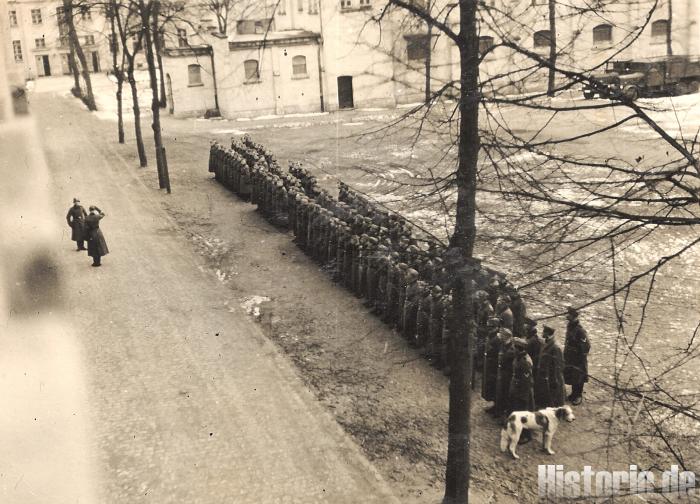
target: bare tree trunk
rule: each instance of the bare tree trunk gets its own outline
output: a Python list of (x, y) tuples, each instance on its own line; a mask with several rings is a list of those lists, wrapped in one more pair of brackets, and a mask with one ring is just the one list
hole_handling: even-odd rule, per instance
[(72, 41), (69, 40), (70, 52), (68, 56), (69, 65), (74, 79), (74, 94), (77, 98), (82, 96), (82, 91), (80, 83), (80, 77), (79, 70), (76, 63), (75, 52), (73, 46)]
[(555, 68), (557, 56), (557, 45), (556, 16), (556, 0), (549, 0), (548, 8), (549, 20), (550, 45), (549, 60), (550, 64), (548, 78), (548, 82), (547, 95), (551, 97), (554, 96), (555, 82)]
[(154, 32), (154, 43), (155, 51), (159, 72), (159, 104), (162, 109), (167, 106), (167, 99), (165, 89), (165, 84), (163, 64), (162, 60), (163, 38), (163, 33), (159, 30), (158, 32)]
[(432, 25), (428, 23), (428, 44), (426, 57), (425, 62), (425, 102), (427, 106), (430, 102), (432, 97), (431, 86), (431, 73), (432, 39)]
[[(427, 50), (425, 60), (425, 104), (428, 105), (431, 100), (431, 70), (432, 48), (432, 24), (427, 22)], [(426, 11), (430, 16), (431, 8), (431, 0), (426, 1)]]
[(673, 56), (672, 39), (672, 33), (673, 11), (673, 0), (668, 0), (668, 10), (667, 29), (666, 36), (667, 56)]
[(138, 92), (134, 75), (134, 62), (132, 57), (129, 62), (127, 72), (132, 96), (135, 130), (135, 134), (140, 165), (142, 167), (147, 167), (147, 160), (140, 123), (140, 109), (138, 101)]
[(457, 180), (457, 200), (454, 232), (450, 239), (446, 265), (454, 280), (453, 293), (453, 308), (449, 317), (450, 375), (449, 398), (448, 447), (444, 504), (468, 504), (470, 469), (471, 355), (473, 324), (473, 304), (471, 300), (471, 283), (465, 268), (472, 260), (476, 234), (476, 205), (477, 167), (480, 144), (478, 125), (480, 94), (478, 81), (479, 71), (479, 57), (476, 13), (479, 0), (460, 0), (460, 120)]
[(155, 57), (153, 47), (153, 34), (156, 34), (158, 29), (159, 7), (159, 1), (155, 0), (147, 6), (144, 0), (139, 1), (141, 16), (142, 26), (145, 39), (145, 51), (149, 74), (152, 94), (152, 102), (151, 106), (152, 114), (152, 126), (154, 137), (158, 170), (159, 184), (160, 188), (165, 188), (169, 194), (171, 192), (165, 152), (163, 146), (159, 112), (160, 112), (160, 106), (158, 96), (158, 83), (155, 65)]
[(110, 33), (111, 35), (109, 43), (110, 50), (112, 57), (113, 72), (117, 81), (116, 99), (117, 101), (118, 128), (118, 141), (121, 145), (125, 143), (125, 136), (123, 118), (123, 102), (122, 104), (124, 75), (123, 72), (123, 56), (121, 69), (118, 65), (118, 45), (116, 42), (117, 38), (115, 26), (116, 2), (113, 0), (109, 7), (108, 15), (110, 22)]
[(67, 25), (70, 42), (76, 54), (81, 66), (81, 74), (85, 83), (86, 93), (82, 98), (89, 110), (97, 110), (96, 106), (86, 59), (78, 38), (73, 17), (73, 4), (72, 0), (63, 0), (63, 5), (66, 18), (65, 20)]

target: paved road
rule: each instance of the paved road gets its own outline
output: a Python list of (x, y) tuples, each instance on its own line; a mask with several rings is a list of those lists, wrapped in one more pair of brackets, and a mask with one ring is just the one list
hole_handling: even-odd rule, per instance
[[(88, 405), (91, 428), (85, 431), (96, 475), (97, 503), (223, 503), (393, 502), (388, 488), (357, 448), (303, 386), (291, 366), (262, 335), (223, 286), (197, 268), (194, 254), (157, 203), (163, 196), (146, 187), (119, 155), (120, 148), (98, 134), (105, 125), (79, 108), (74, 101), (39, 92), (32, 97), (52, 179), (52, 203), (57, 225), (61, 225), (72, 197), (79, 196), (85, 205), (98, 204), (107, 215), (102, 226), (111, 250), (100, 268), (91, 268), (89, 258), (74, 251), (65, 227), (60, 242), (59, 266), (66, 279), (66, 303), (75, 328)], [(19, 501), (6, 484), (1, 502)]]

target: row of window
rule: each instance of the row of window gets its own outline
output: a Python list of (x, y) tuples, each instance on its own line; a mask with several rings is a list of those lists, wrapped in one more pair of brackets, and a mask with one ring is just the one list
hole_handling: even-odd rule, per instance
[[(244, 61), (245, 81), (249, 83), (258, 82), (260, 78), (259, 64), (258, 60), (252, 59)], [(302, 55), (297, 55), (292, 58), (292, 75), (298, 77), (302, 77), (307, 75), (307, 68), (306, 57)], [(190, 64), (188, 67), (188, 86), (198, 86), (202, 85), (201, 68), (200, 64)]]
[[(319, 0), (289, 0), (290, 4), (290, 8), (293, 9), (296, 5), (296, 9), (299, 13), (304, 12), (305, 1), (308, 2), (308, 7), (307, 12), (310, 14), (319, 14)], [(276, 14), (281, 15), (287, 15), (287, 0), (279, 0), (277, 8)], [(341, 0), (341, 4), (345, 0)], [(368, 2), (370, 0), (364, 0)]]
[[(251, 59), (244, 61), (245, 82), (256, 82), (260, 80), (259, 64), (258, 60)], [(292, 58), (292, 75), (298, 77), (303, 77), (307, 76), (307, 64), (306, 57), (302, 55), (297, 55)]]
[[(42, 12), (40, 8), (31, 9), (31, 14), (32, 24), (42, 24), (43, 22)], [(91, 14), (90, 10), (88, 6), (80, 6), (80, 13), (82, 20), (91, 20)], [(17, 11), (12, 9), (9, 13), (9, 20), (10, 26), (17, 26), (18, 24)], [(60, 17), (62, 13), (63, 9), (64, 8), (60, 7), (56, 10)]]

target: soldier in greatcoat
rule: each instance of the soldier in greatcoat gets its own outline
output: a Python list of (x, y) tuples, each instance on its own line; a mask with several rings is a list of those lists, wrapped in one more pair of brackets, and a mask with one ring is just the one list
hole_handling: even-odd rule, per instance
[(93, 262), (92, 266), (98, 267), (101, 266), (101, 257), (108, 254), (109, 252), (104, 236), (100, 228), (100, 220), (106, 216), (97, 206), (90, 206), (89, 210), (89, 214), (86, 218), (86, 234), (88, 242), (87, 244), (88, 256), (92, 257)]
[(588, 354), (590, 350), (590, 342), (586, 332), (579, 322), (578, 313), (576, 309), (569, 306), (567, 315), (568, 323), (567, 325), (565, 347), (563, 352), (565, 365), (564, 371), (565, 383), (572, 386), (572, 392), (567, 399), (574, 405), (579, 405), (582, 401), (584, 385), (588, 380)]
[[(509, 390), (510, 410), (508, 414), (513, 411), (534, 411), (535, 407), (534, 398), (534, 383), (532, 367), (532, 362), (527, 352), (527, 342), (520, 338), (514, 338), (515, 358), (514, 356), (512, 375)], [(523, 429), (520, 439), (520, 443), (528, 442), (531, 438), (531, 431), (528, 429)]]
[(538, 322), (526, 316), (524, 320), (525, 332), (525, 338), (527, 342), (527, 352), (533, 363), (533, 368), (535, 376), (537, 375), (539, 357), (543, 343), (543, 340), (538, 335), (536, 326)]
[(501, 321), (501, 327), (508, 328), (512, 335), (513, 327), (513, 316), (512, 312), (509, 307), (510, 303), (510, 297), (505, 295), (501, 295), (498, 299), (496, 307), (496, 312)]
[(442, 335), (442, 330), (443, 304), (442, 306), (443, 290), (439, 285), (434, 285), (431, 290), (430, 297), (430, 308), (428, 328), (428, 336), (426, 352), (426, 358), (432, 362), (440, 361), (440, 350)]
[(430, 323), (432, 300), (432, 286), (423, 280), (419, 281), (421, 288), (419, 294), (417, 313), (415, 339), (417, 348), (423, 348), (427, 346), (430, 335)]
[(538, 368), (535, 375), (535, 402), (537, 408), (556, 407), (563, 406), (565, 402), (565, 389), (563, 369), (564, 369), (564, 361), (562, 349), (556, 342), (554, 335), (555, 330), (548, 326), (544, 326), (543, 331), (544, 340), (538, 362)]
[(475, 369), (482, 369), (483, 363), (484, 348), (488, 332), (488, 320), (494, 316), (494, 310), (489, 301), (487, 292), (480, 290), (475, 293), (475, 297), (477, 301), (476, 314), (476, 339), (475, 364), (474, 362)]
[(451, 372), (449, 353), (449, 341), (451, 337), (451, 330), (450, 323), (453, 312), (453, 301), (451, 293), (442, 296), (442, 301), (443, 305), (442, 312), (443, 316), (442, 321), (442, 328), (440, 348), (440, 360), (436, 364), (437, 367), (441, 367), (444, 375), (449, 376)]
[(72, 229), (71, 236), (71, 240), (77, 242), (77, 251), (86, 250), (84, 244), (86, 237), (86, 232), (85, 225), (87, 214), (84, 208), (77, 197), (73, 199), (73, 204), (69, 209), (67, 213), (66, 218), (68, 225)]
[(508, 414), (514, 410), (511, 406), (509, 390), (513, 371), (513, 361), (515, 357), (515, 350), (511, 330), (501, 326), (499, 337), (501, 338), (502, 344), (499, 354), (497, 382), (497, 387), (495, 403), (494, 415), (499, 417)]
[[(497, 393), (497, 385), (499, 356), (502, 344), (502, 340), (499, 336), (500, 319), (496, 317), (491, 317), (487, 322), (487, 335), (484, 349), (481, 397), (487, 401), (495, 401)], [(493, 405), (485, 411), (489, 413), (495, 413), (495, 405)]]
[(412, 346), (416, 343), (417, 317), (421, 291), (427, 286), (424, 282), (419, 280), (419, 274), (414, 268), (408, 268), (406, 276), (406, 285), (404, 301), (402, 332), (403, 336), (408, 340)]

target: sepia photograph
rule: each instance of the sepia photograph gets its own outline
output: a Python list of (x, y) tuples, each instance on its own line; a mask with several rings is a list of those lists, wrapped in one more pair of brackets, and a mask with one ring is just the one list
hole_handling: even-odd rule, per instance
[(0, 0), (0, 504), (375, 504), (700, 503), (700, 335), (700, 0)]

